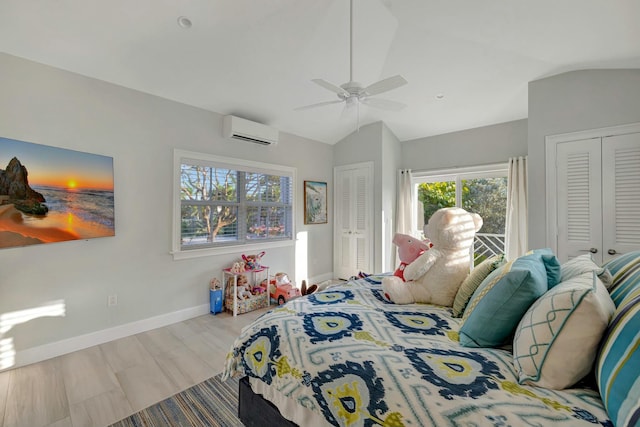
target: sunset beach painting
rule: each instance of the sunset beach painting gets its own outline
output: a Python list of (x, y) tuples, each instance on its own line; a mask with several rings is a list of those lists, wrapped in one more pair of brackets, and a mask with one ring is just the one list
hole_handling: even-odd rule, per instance
[(26, 142), (0, 137), (0, 248), (113, 236), (115, 235), (113, 157), (98, 155)]

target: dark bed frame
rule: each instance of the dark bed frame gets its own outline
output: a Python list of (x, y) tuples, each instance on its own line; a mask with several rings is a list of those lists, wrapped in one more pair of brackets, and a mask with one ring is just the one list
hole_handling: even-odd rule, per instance
[(289, 427), (298, 427), (298, 425), (284, 418), (274, 404), (266, 400), (260, 395), (253, 392), (249, 383), (248, 377), (245, 376), (239, 380), (238, 417), (246, 427), (278, 426)]

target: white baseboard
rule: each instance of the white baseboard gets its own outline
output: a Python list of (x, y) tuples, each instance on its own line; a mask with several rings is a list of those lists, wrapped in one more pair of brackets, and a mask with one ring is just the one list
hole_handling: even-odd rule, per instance
[(27, 349), (16, 352), (14, 365), (8, 368), (11, 369), (43, 361), (55, 357), (104, 343), (175, 323), (206, 314), (210, 312), (210, 304), (205, 304), (133, 322), (87, 334)]

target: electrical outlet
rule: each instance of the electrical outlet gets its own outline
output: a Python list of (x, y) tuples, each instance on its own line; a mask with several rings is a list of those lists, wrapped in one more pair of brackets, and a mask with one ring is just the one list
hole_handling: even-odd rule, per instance
[(117, 305), (117, 295), (116, 294), (108, 296), (108, 306), (113, 306)]

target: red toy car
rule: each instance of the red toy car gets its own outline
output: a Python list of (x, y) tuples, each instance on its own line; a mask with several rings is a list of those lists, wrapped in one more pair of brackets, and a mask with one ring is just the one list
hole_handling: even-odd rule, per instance
[(302, 296), (300, 290), (291, 283), (285, 273), (279, 273), (275, 275), (275, 278), (270, 280), (270, 297), (276, 301), (277, 301), (278, 305), (282, 305), (283, 304), (291, 299)]

